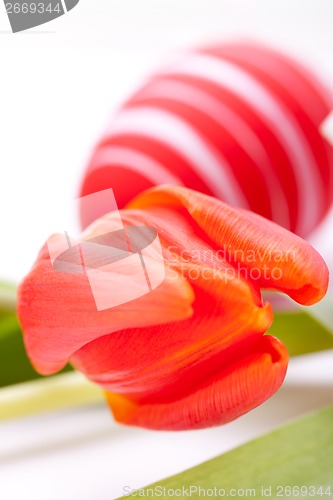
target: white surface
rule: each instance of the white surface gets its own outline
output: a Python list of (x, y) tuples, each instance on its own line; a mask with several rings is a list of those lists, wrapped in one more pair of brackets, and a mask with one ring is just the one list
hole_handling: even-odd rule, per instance
[[(322, 71), (333, 78), (333, 2), (309, 0), (250, 0), (82, 0), (73, 11), (49, 24), (26, 33), (11, 35), (4, 9), (0, 4), (0, 60), (1, 64), (0, 121), (0, 211), (1, 223), (0, 278), (19, 280), (29, 269), (39, 248), (50, 232), (50, 217), (77, 194), (79, 179), (90, 151), (112, 112), (152, 69), (170, 57), (174, 49), (232, 36), (252, 37), (273, 42), (311, 60)], [(100, 408), (30, 418), (0, 425), (0, 499), (13, 500), (22, 498), (37, 500), (72, 500), (111, 499), (122, 494), (122, 486), (138, 487), (205, 460), (250, 438), (305, 410), (332, 402), (332, 359), (326, 354), (307, 361), (297, 359), (290, 383), (271, 402), (228, 426), (212, 430), (177, 434), (155, 433), (115, 426), (104, 408)], [(325, 258), (333, 255), (332, 219), (324, 225), (325, 231), (317, 238)], [(298, 386), (306, 374), (313, 385), (309, 390)], [(323, 389), (316, 386), (317, 374), (324, 380), (331, 378)]]

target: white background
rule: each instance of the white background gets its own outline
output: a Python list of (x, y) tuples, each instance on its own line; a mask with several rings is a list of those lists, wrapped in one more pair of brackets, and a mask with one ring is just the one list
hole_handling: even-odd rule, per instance
[[(50, 232), (50, 218), (77, 195), (80, 178), (92, 148), (112, 113), (152, 70), (172, 56), (174, 51), (205, 42), (240, 36), (271, 42), (309, 61), (333, 81), (333, 0), (82, 0), (74, 10), (53, 22), (25, 33), (12, 35), (4, 7), (0, 5), (0, 216), (1, 225), (0, 277), (18, 281), (29, 269), (39, 248)], [(122, 428), (113, 424), (106, 408), (93, 408), (82, 411), (53, 414), (0, 425), (0, 497), (9, 500), (23, 498), (38, 500), (64, 499), (69, 500), (111, 499), (122, 494), (122, 486), (138, 487), (198, 463), (265, 431), (299, 412), (331, 402), (333, 378), (330, 357), (324, 354), (296, 361), (291, 367), (288, 384), (273, 400), (254, 412), (223, 428), (174, 435)], [(327, 259), (333, 254), (332, 217), (316, 242)], [(326, 382), (324, 388), (318, 390), (316, 374)], [(313, 388), (301, 389), (308, 381)]]
[(209, 41), (241, 36), (264, 40), (282, 47), (308, 60), (333, 81), (333, 2), (329, 0), (228, 0), (81, 0), (73, 11), (39, 28), (13, 35), (4, 8), (0, 4), (0, 61), (1, 65), (0, 120), (0, 212), (1, 221), (0, 277), (18, 280), (28, 271), (40, 247), (50, 233), (50, 214), (57, 212), (78, 194), (79, 180), (92, 148), (115, 110), (122, 102), (156, 67), (172, 56), (174, 51)]

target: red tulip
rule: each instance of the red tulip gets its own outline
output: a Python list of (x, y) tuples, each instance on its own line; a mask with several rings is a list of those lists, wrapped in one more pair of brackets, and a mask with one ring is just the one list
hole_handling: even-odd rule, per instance
[[(131, 302), (103, 311), (97, 311), (86, 274), (59, 273), (52, 267), (46, 246), (42, 249), (32, 270), (20, 286), (18, 311), (27, 351), (34, 366), (41, 374), (50, 374), (59, 370), (69, 361), (105, 390), (108, 402), (117, 421), (149, 428), (174, 430), (202, 428), (229, 422), (261, 404), (279, 389), (285, 376), (288, 360), (287, 350), (279, 340), (265, 334), (272, 321), (272, 311), (269, 303), (263, 303), (261, 289), (271, 289), (286, 293), (300, 304), (310, 305), (320, 300), (326, 292), (328, 280), (327, 266), (319, 255), (309, 244), (293, 234), (256, 214), (229, 206), (211, 197), (181, 187), (159, 187), (143, 193), (120, 213), (125, 226), (146, 225), (158, 231), (166, 267), (166, 279), (157, 289)], [(110, 213), (95, 222), (83, 235), (83, 240), (91, 239), (104, 228), (106, 233), (114, 229), (118, 214)], [(123, 286), (128, 286), (130, 273), (124, 268)], [(111, 272), (109, 294), (117, 294), (120, 290), (113, 289)]]
[[(160, 184), (182, 185), (216, 197), (233, 206), (249, 209), (272, 220), (303, 237), (307, 237), (325, 216), (333, 200), (333, 148), (322, 136), (320, 126), (333, 108), (332, 95), (312, 72), (287, 56), (260, 44), (242, 43), (226, 43), (207, 48), (189, 51), (176, 62), (155, 75), (125, 104), (111, 121), (94, 153), (82, 183), (81, 196), (112, 187), (121, 208), (144, 189)], [(83, 219), (83, 226), (87, 225), (94, 220), (94, 212)]]

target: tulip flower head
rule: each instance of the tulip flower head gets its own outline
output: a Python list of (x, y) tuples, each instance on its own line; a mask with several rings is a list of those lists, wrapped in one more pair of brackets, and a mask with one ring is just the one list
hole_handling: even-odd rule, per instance
[[(52, 265), (47, 247), (43, 247), (31, 271), (20, 286), (18, 311), (27, 351), (36, 370), (45, 375), (57, 372), (68, 362), (102, 388), (116, 420), (124, 424), (156, 429), (174, 430), (195, 429), (227, 423), (261, 404), (275, 393), (282, 384), (287, 370), (288, 354), (285, 347), (278, 339), (265, 334), (273, 321), (271, 305), (262, 299), (261, 291), (268, 289), (285, 293), (302, 305), (312, 305), (325, 295), (328, 282), (328, 270), (320, 255), (306, 242), (279, 226), (249, 211), (233, 208), (214, 198), (182, 187), (160, 186), (144, 192), (119, 213), (124, 227), (144, 226), (154, 228), (158, 234), (165, 267), (165, 279), (155, 289), (129, 302), (98, 312), (86, 273), (59, 272)], [(95, 221), (82, 235), (82, 239), (91, 241), (96, 234), (107, 233), (117, 227), (118, 215), (112, 212)], [(123, 282), (109, 272), (110, 286), (105, 293), (119, 295), (119, 286), (130, 286), (130, 268), (122, 266)], [(114, 279), (118, 286), (111, 287)]]

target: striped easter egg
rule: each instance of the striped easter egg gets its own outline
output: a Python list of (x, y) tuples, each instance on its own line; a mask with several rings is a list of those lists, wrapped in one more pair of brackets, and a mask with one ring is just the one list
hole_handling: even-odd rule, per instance
[[(333, 148), (320, 133), (320, 126), (333, 108), (332, 96), (313, 73), (288, 56), (259, 44), (228, 43), (190, 51), (152, 77), (135, 95), (126, 102), (112, 121), (94, 152), (84, 177), (80, 195), (84, 196), (108, 188), (113, 188), (119, 207), (123, 206), (141, 191), (158, 184), (172, 184), (183, 185), (216, 197), (234, 206), (250, 209), (302, 236), (306, 237), (325, 216), (333, 200)], [(94, 212), (83, 216), (84, 227), (94, 219)]]

